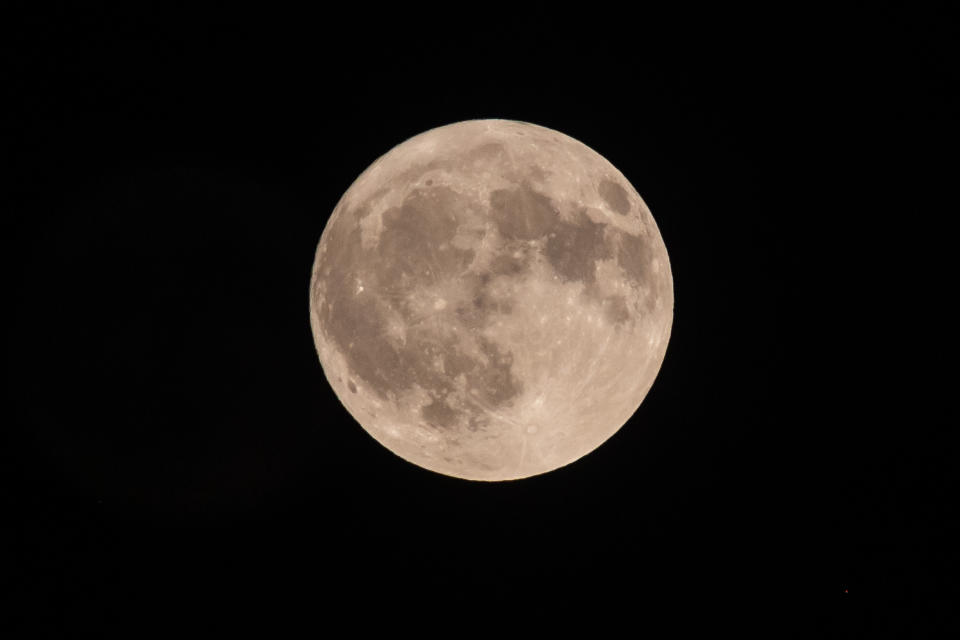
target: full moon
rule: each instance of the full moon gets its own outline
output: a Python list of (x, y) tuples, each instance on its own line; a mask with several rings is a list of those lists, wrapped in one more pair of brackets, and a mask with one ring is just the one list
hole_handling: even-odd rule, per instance
[(673, 281), (666, 248), (648, 206), (620, 171), (590, 147), (558, 131), (513, 120), (470, 120), (432, 129), (400, 143), (366, 169), (340, 198), (319, 240), (310, 285), (310, 322), (324, 375), (347, 410), (372, 437), (403, 459), (435, 472), (464, 479), (491, 481), (519, 479), (551, 471), (575, 461), (597, 448), (629, 420), (650, 390), (665, 356), (673, 318)]

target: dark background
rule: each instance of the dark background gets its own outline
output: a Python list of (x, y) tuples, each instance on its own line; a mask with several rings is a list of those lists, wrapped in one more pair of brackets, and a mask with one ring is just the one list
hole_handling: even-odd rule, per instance
[[(917, 384), (923, 369), (894, 363), (918, 349), (915, 335), (938, 329), (924, 286), (936, 269), (938, 220), (956, 209), (935, 187), (954, 178), (956, 20), (944, 11), (822, 14), (684, 10), (625, 14), (615, 5), (483, 5), (384, 11), (376, 6), (292, 11), (227, 3), (201, 7), (163, 2), (122, 9), (20, 3), (4, 22), (3, 197), (7, 316), (3, 465), (5, 550), (3, 577), (15, 594), (3, 602), (3, 627), (36, 631), (171, 628), (187, 631), (295, 627), (322, 632), (336, 621), (456, 635), (483, 622), (499, 630), (622, 619), (628, 633), (767, 624), (776, 637), (810, 626), (837, 637), (892, 629), (912, 638), (952, 623), (949, 589), (956, 586), (956, 502), (946, 476), (956, 457), (944, 444), (955, 414), (898, 408), (897, 400)], [(557, 129), (593, 147), (622, 171), (650, 205), (670, 253), (677, 297), (673, 334), (662, 372), (634, 419), (598, 450), (568, 467), (525, 481), (485, 484), (447, 478), (407, 464), (373, 441), (344, 410), (325, 381), (310, 335), (307, 290), (316, 243), (338, 198), (375, 158), (416, 133), (461, 119), (514, 118)]]

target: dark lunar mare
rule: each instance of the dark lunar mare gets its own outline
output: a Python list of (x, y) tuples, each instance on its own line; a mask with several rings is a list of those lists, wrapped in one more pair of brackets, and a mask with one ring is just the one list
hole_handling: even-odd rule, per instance
[[(318, 265), (320, 278), (326, 283), (326, 294), (319, 307), (324, 332), (344, 356), (352, 375), (382, 400), (395, 401), (397, 393), (421, 387), (432, 397), (421, 409), (421, 417), (429, 424), (444, 428), (463, 423), (472, 429), (483, 428), (475, 409), (501, 409), (522, 394), (523, 386), (512, 371), (513, 355), (486, 339), (478, 338), (481, 358), (465, 355), (461, 339), (451, 326), (478, 335), (495, 314), (509, 314), (518, 301), (491, 294), (491, 284), (498, 278), (522, 277), (530, 268), (535, 252), (530, 243), (541, 247), (544, 258), (563, 282), (582, 282), (585, 295), (599, 305), (606, 319), (616, 325), (628, 322), (634, 315), (623, 295), (604, 296), (596, 279), (596, 261), (614, 258), (635, 286), (648, 281), (653, 247), (649, 237), (630, 235), (591, 220), (582, 208), (571, 222), (562, 220), (552, 200), (525, 182), (514, 187), (491, 192), (488, 209), (502, 243), (496, 256), (481, 274), (469, 270), (475, 251), (454, 246), (453, 237), (476, 216), (468, 200), (445, 185), (414, 188), (401, 204), (383, 212), (383, 228), (376, 246), (366, 249), (361, 244), (360, 220), (369, 213), (365, 206), (340, 212), (328, 232), (327, 248)], [(455, 277), (466, 294), (444, 317), (441, 328), (418, 319), (408, 300), (420, 287)], [(630, 212), (625, 190), (614, 182), (603, 180), (598, 191), (614, 211), (622, 215)], [(406, 328), (405, 340), (391, 335), (388, 319), (397, 313)], [(463, 375), (469, 394), (456, 394), (456, 378)], [(659, 290), (646, 297), (646, 312), (652, 312)], [(473, 154), (500, 154), (499, 146), (487, 146)]]
[[(419, 286), (456, 275), (471, 291), (470, 302), (448, 314), (451, 322), (460, 322), (464, 331), (483, 328), (492, 314), (508, 312), (509, 307), (486, 291), (490, 279), (466, 273), (475, 252), (455, 247), (451, 242), (462, 222), (467, 208), (460, 195), (443, 186), (413, 190), (401, 205), (383, 213), (383, 229), (377, 246), (365, 250), (361, 244), (359, 222), (366, 209), (341, 212), (329, 230), (326, 253), (319, 262), (319, 274), (326, 283), (326, 294), (319, 307), (324, 332), (345, 358), (352, 374), (380, 399), (393, 401), (398, 393), (420, 386), (434, 398), (420, 410), (426, 423), (445, 428), (462, 421), (477, 428), (477, 419), (461, 420), (463, 407), (453, 406), (447, 400), (455, 390), (456, 378), (463, 374), (467, 388), (473, 390), (469, 401), (482, 408), (500, 409), (522, 393), (522, 383), (512, 374), (512, 356), (487, 340), (478, 340), (483, 359), (466, 356), (455, 332), (438, 332), (429, 325), (419, 322), (406, 300)], [(404, 341), (389, 335), (388, 319), (391, 313), (398, 313), (407, 329)], [(508, 271), (518, 268), (513, 263), (501, 265)], [(358, 294), (358, 282), (364, 282), (364, 291)]]

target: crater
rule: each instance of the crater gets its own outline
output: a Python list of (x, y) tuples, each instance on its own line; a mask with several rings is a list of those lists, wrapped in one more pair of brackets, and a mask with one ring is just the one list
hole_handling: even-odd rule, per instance
[(357, 387), (354, 382), (352, 380), (348, 381), (348, 386), (349, 390), (353, 393), (357, 393)]
[[(416, 182), (425, 174), (433, 170), (446, 168), (449, 164), (444, 160), (434, 159), (427, 162), (415, 164), (399, 172), (393, 180), (398, 184), (403, 183), (411, 184)], [(370, 197), (375, 197), (379, 194), (388, 192), (389, 188), (385, 186), (380, 189)]]
[(625, 189), (618, 183), (608, 179), (602, 179), (598, 186), (598, 192), (610, 208), (617, 213), (624, 216), (630, 212), (630, 205), (628, 195)]

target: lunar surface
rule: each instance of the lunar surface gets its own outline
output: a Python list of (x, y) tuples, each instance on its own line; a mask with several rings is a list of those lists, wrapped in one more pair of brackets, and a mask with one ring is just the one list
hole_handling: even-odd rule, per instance
[(666, 248), (648, 207), (624, 176), (603, 157), (579, 141), (546, 127), (510, 120), (472, 120), (432, 129), (400, 144), (374, 162), (343, 194), (324, 230), (317, 249), (310, 287), (310, 317), (315, 343), (325, 375), (344, 406), (368, 433), (397, 455), (426, 469), (460, 478), (491, 481), (517, 479), (547, 472), (579, 459), (611, 437), (633, 415), (652, 386), (664, 358), (673, 320), (673, 282)]

